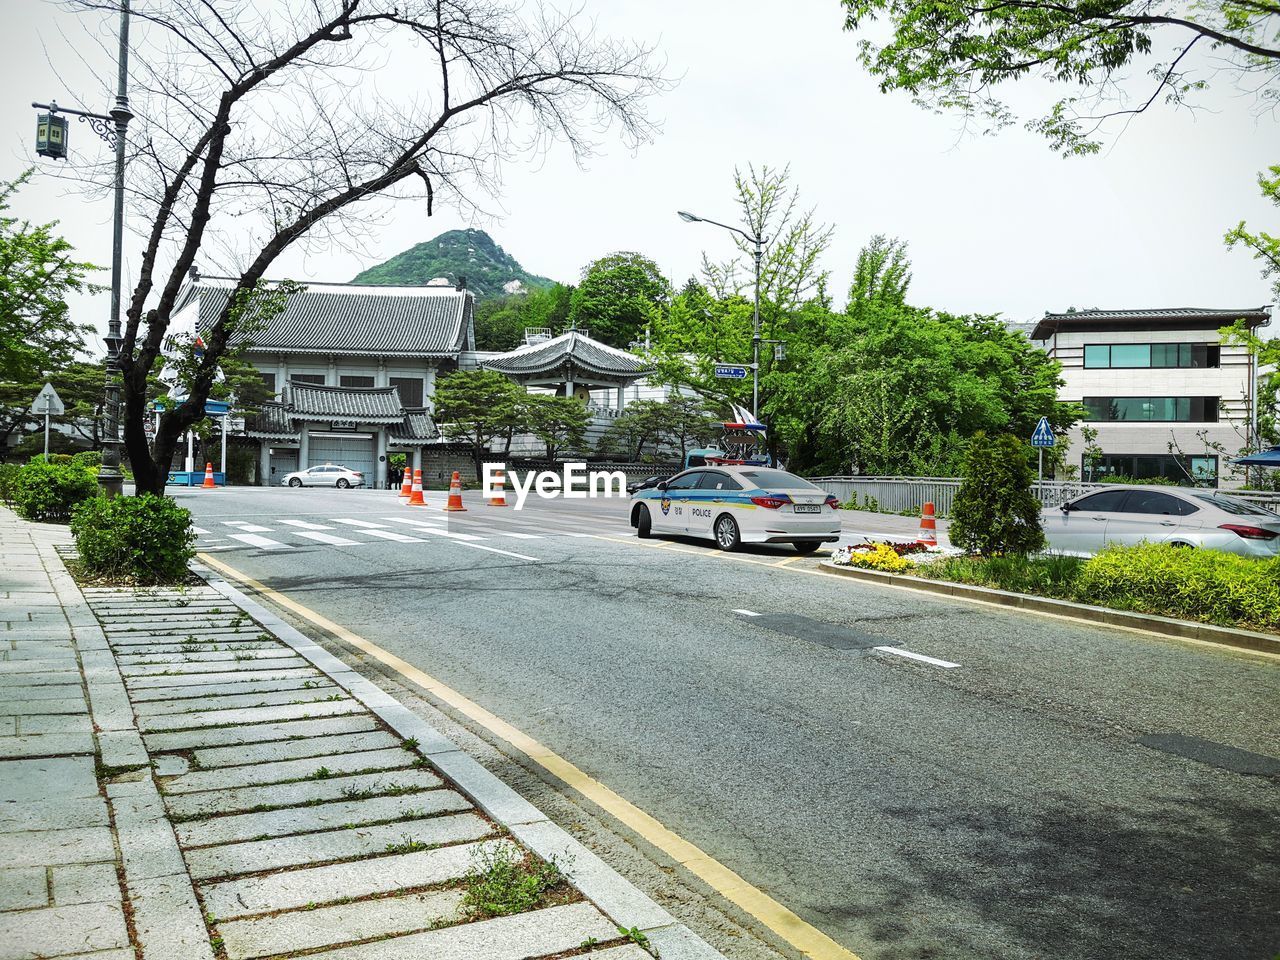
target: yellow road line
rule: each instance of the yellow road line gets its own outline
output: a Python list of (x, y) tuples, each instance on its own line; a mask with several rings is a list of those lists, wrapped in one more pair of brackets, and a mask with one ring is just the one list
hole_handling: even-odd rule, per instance
[(679, 836), (647, 813), (519, 729), (417, 667), (316, 612), (205, 553), (199, 553), (199, 560), (379, 661), (510, 744), (695, 874), (722, 896), (750, 914), (812, 960), (860, 960), (855, 955), (695, 845)]

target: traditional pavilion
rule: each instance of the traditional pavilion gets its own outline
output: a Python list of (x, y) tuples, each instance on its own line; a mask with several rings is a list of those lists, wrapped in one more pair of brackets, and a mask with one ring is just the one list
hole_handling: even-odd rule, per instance
[(619, 412), (623, 408), (625, 388), (641, 379), (651, 371), (640, 357), (591, 338), (587, 330), (571, 329), (554, 338), (544, 329), (526, 330), (525, 344), (510, 352), (487, 356), (480, 361), (483, 368), (502, 373), (525, 388), (552, 388), (558, 395), (577, 398), (591, 405), (593, 393), (608, 392), (609, 402), (593, 404), (597, 409), (604, 408)]

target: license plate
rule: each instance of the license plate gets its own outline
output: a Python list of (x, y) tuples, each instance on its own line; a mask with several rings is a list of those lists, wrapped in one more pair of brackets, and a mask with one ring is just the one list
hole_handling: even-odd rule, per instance
[(794, 504), (794, 513), (815, 514), (821, 513), (821, 505), (811, 504)]

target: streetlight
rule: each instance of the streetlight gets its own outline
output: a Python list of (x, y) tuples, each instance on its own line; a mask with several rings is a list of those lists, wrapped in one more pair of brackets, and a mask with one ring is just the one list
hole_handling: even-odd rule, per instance
[(685, 222), (703, 222), (715, 225), (738, 234), (754, 246), (754, 282), (753, 343), (753, 398), (751, 411), (754, 420), (758, 423), (759, 361), (761, 338), (759, 304), (760, 306), (760, 279), (763, 241), (761, 237), (751, 235), (736, 227), (693, 214), (686, 211), (678, 211), (678, 216)]
[(121, 337), (120, 308), (121, 300), (126, 128), (133, 115), (129, 109), (127, 91), (129, 0), (120, 0), (117, 94), (114, 106), (106, 115), (60, 107), (53, 100), (48, 104), (33, 103), (32, 107), (49, 111), (38, 118), (37, 153), (59, 159), (66, 159), (67, 124), (57, 113), (76, 115), (81, 122), (87, 121), (94, 132), (115, 150), (111, 305), (106, 346), (103, 455), (98, 475), (98, 482), (104, 494), (112, 498), (121, 492), (123, 481), (120, 465), (118, 360)]

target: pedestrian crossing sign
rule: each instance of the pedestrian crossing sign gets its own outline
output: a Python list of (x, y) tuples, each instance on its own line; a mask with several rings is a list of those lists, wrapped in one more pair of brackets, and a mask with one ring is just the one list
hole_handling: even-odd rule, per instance
[(1033, 447), (1043, 448), (1044, 447), (1053, 447), (1055, 444), (1055, 438), (1047, 417), (1041, 417), (1031, 437), (1031, 443)]

